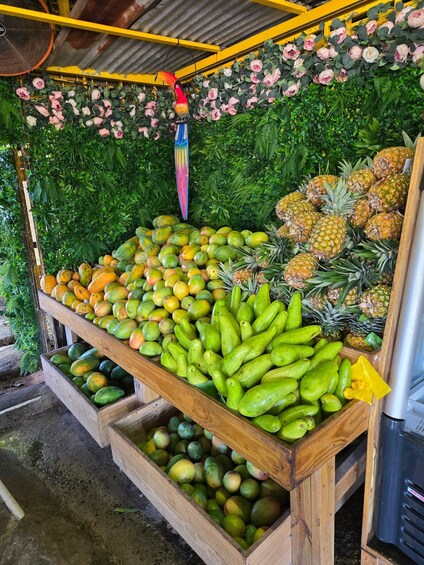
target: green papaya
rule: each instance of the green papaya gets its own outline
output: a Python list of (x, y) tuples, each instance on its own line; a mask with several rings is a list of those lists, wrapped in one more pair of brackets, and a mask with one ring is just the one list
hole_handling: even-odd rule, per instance
[(284, 397), (288, 394), (296, 389), (298, 385), (296, 380), (287, 378), (276, 381), (258, 385), (248, 390), (241, 399), (239, 403), (238, 409), (241, 414), (248, 417), (256, 417), (265, 414), (276, 402)]

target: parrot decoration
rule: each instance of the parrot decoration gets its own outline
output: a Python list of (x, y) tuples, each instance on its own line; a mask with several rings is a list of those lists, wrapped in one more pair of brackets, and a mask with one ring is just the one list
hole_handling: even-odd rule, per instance
[(182, 89), (176, 76), (166, 71), (161, 71), (157, 74), (159, 79), (167, 83), (172, 88), (175, 100), (174, 105), (175, 112), (177, 116), (176, 122), (177, 126), (174, 144), (174, 153), (176, 176), (176, 182), (180, 207), (183, 219), (187, 221), (188, 215), (188, 196), (189, 176), (188, 131), (189, 111), (187, 98)]

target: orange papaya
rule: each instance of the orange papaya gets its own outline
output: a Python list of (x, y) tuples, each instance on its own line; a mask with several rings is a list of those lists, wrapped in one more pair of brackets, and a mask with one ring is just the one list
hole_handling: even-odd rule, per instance
[(44, 274), (40, 279), (40, 284), (41, 290), (47, 294), (51, 295), (52, 292), (56, 285), (58, 284), (56, 279), (53, 275), (49, 274)]
[(71, 280), (73, 280), (79, 282), (80, 278), (79, 273), (76, 271), (75, 270), (72, 274), (72, 276)]
[(73, 272), (68, 269), (63, 269), (59, 270), (56, 276), (57, 283), (66, 285), (72, 278), (72, 273)]
[(57, 300), (58, 302), (62, 302), (63, 295), (67, 292), (69, 292), (69, 288), (66, 285), (62, 284), (58, 284), (53, 290), (51, 296)]
[(89, 305), (91, 304), (83, 303), (79, 303), (75, 309), (76, 313), (81, 315), (85, 315), (93, 312), (93, 308)]
[(83, 303), (79, 300), (77, 299), (73, 301), (71, 305), (72, 310), (74, 310), (75, 311), (78, 305)]
[(73, 291), (77, 299), (83, 302), (85, 300), (89, 300), (91, 295), (89, 291), (81, 285), (80, 284), (76, 284), (73, 289)]
[(106, 301), (102, 300), (99, 300), (94, 306), (94, 312), (96, 316), (101, 318), (108, 315), (112, 313), (112, 304)]
[(145, 339), (142, 332), (142, 328), (138, 327), (133, 330), (129, 339), (129, 347), (133, 349), (138, 350), (145, 341)]
[(98, 274), (89, 284), (87, 288), (90, 293), (99, 292), (103, 291), (107, 283), (112, 282), (116, 280), (116, 274), (112, 268), (112, 272), (109, 271)]
[(67, 292), (66, 292), (63, 294), (61, 302), (65, 305), (71, 307), (72, 303), (76, 300), (76, 297), (74, 293), (68, 289)]
[(71, 364), (70, 371), (72, 375), (77, 376), (82, 376), (85, 372), (94, 370), (98, 368), (100, 363), (99, 359), (93, 356), (82, 359), (78, 359)]
[(131, 283), (138, 279), (140, 279), (143, 277), (144, 269), (144, 264), (137, 265), (137, 264), (133, 266), (131, 270), (130, 275), (127, 280), (126, 285), (130, 284)]
[(100, 301), (104, 299), (104, 293), (100, 292), (96, 292), (91, 294), (89, 299), (89, 303), (94, 309), (95, 304)]
[(74, 292), (74, 288), (79, 284), (79, 282), (73, 279), (67, 283), (67, 286), (70, 291)]
[(103, 265), (106, 266), (110, 266), (113, 259), (112, 255), (107, 254), (103, 256)]
[(125, 271), (120, 275), (119, 280), (120, 284), (124, 286), (125, 287), (131, 274), (129, 271)]

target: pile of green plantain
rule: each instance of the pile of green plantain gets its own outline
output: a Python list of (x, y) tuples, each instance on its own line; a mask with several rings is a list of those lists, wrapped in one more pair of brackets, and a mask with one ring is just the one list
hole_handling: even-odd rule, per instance
[(269, 285), (263, 284), (256, 295), (244, 296), (239, 286), (234, 286), (227, 299), (216, 301), (210, 318), (200, 318), (194, 325), (184, 318), (174, 329), (176, 341), (168, 341), (161, 357), (161, 365), (224, 403), (229, 408), (248, 418), (257, 426), (285, 441), (292, 442), (301, 438), (324, 419), (341, 409), (346, 402), (342, 392), (351, 384), (351, 365), (349, 359), (341, 359), (342, 342), (319, 338), (322, 328), (318, 325), (302, 326), (302, 305), (300, 292), (293, 294), (287, 307), (281, 300), (271, 301)]

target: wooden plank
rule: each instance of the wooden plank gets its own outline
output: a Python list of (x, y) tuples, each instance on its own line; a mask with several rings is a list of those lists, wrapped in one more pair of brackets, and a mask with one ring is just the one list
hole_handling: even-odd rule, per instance
[(359, 487), (364, 482), (366, 462), (366, 438), (364, 438), (351, 452), (345, 460), (337, 467), (335, 480), (336, 482), (335, 495), (336, 503), (335, 508), (336, 512), (341, 508), (350, 497)]
[(136, 398), (142, 403), (146, 404), (159, 398), (159, 395), (152, 389), (137, 379), (134, 379), (134, 385)]
[(367, 547), (367, 550), (361, 549), (361, 565), (395, 565), (395, 561), (387, 559), (372, 548)]
[(42, 355), (41, 358), (45, 381), (51, 389), (101, 447), (109, 445), (109, 424), (115, 420), (118, 419), (131, 412), (140, 405), (134, 394), (126, 397), (110, 405), (99, 408), (94, 405), (55, 365), (50, 362), (49, 358), (56, 353), (61, 352), (65, 352), (68, 348), (64, 348), (51, 352), (47, 355)]
[[(220, 564), (277, 565), (287, 565), (291, 562), (292, 544), (290, 537), (291, 521), (287, 513), (255, 544), (248, 551), (244, 551), (232, 541), (222, 529), (217, 527), (201, 509), (196, 505), (155, 465), (136, 446), (146, 435), (149, 429), (163, 424), (178, 411), (164, 399), (159, 399), (135, 411), (112, 424), (110, 433), (112, 453), (115, 462), (134, 483), (160, 511), (170, 523), (201, 557), (207, 563)], [(310, 524), (309, 545), (310, 563), (319, 563), (314, 560), (315, 551), (319, 551), (323, 560), (332, 555), (334, 512), (335, 500), (344, 497), (347, 491), (353, 483), (353, 475), (350, 471), (351, 466), (355, 471), (364, 454), (356, 447), (337, 470), (337, 482), (335, 486), (334, 459), (322, 469), (292, 492), (298, 499), (298, 504), (293, 505), (303, 525), (305, 513)], [(298, 546), (299, 563), (308, 563), (304, 554), (305, 545)], [(316, 515), (315, 506), (320, 507), (320, 515)], [(327, 565), (330, 561), (320, 561)]]
[[(381, 376), (387, 381), (389, 374), (390, 367), (400, 311), (404, 285), (408, 266), (411, 245), (414, 235), (420, 196), (420, 187), (424, 174), (424, 137), (418, 141), (415, 155), (404, 218), (404, 222), (400, 241), (399, 250), (394, 277), (391, 297), (382, 346), (378, 359), (377, 368)], [(378, 459), (380, 419), (383, 405), (382, 401), (378, 402), (374, 400), (372, 407), (369, 424), (367, 455), (367, 466), (365, 482), (364, 511), (362, 533), (362, 547), (367, 549), (368, 540), (373, 537), (374, 503), (378, 472)]]
[[(106, 356), (116, 362), (140, 381), (152, 389), (213, 433), (233, 449), (260, 468), (266, 467), (267, 473), (286, 489), (290, 490), (324, 463), (324, 459), (332, 456), (365, 430), (368, 406), (363, 403), (350, 403), (338, 414), (330, 418), (303, 441), (292, 446), (255, 427), (245, 418), (221, 404), (184, 380), (169, 372), (153, 361), (145, 358), (122, 342), (78, 315), (70, 309), (40, 291), (39, 296), (42, 307), (63, 324), (68, 326), (78, 335), (89, 342)], [(314, 447), (313, 437), (318, 437)], [(305, 453), (303, 454), (300, 446), (304, 446)]]

